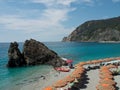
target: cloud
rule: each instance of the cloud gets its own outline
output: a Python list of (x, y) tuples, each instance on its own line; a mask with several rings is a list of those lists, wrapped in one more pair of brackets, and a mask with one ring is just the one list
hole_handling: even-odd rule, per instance
[(37, 3), (41, 3), (47, 6), (48, 7), (52, 6), (51, 7), (57, 6), (57, 7), (61, 5), (64, 6), (71, 6), (69, 5), (77, 0), (31, 0), (32, 2)]
[[(34, 33), (37, 37), (40, 37), (45, 40), (45, 39), (52, 40), (52, 39), (57, 40), (61, 40), (62, 38), (63, 37), (69, 34), (73, 29), (73, 27), (67, 28), (65, 28), (64, 24), (63, 26), (63, 22), (69, 19), (69, 17), (68, 13), (76, 9), (72, 7), (71, 8), (71, 4), (75, 2), (76, 0), (44, 0), (31, 0), (29, 1), (33, 4), (43, 4), (46, 8), (43, 9), (42, 12), (39, 9), (39, 8), (31, 10), (27, 9), (28, 10), (21, 9), (17, 9), (18, 12), (13, 14), (3, 15), (1, 15), (0, 20), (0, 25), (2, 30), (7, 30), (14, 31), (18, 30), (17, 31), (29, 34), (33, 34), (34, 37)], [(54, 38), (55, 37), (57, 38)]]
[[(20, 9), (19, 11), (19, 14), (11, 15), (4, 15), (0, 17), (0, 22), (1, 20), (0, 24), (1, 24), (5, 27), (3, 28), (14, 30), (25, 30), (30, 32), (33, 31), (33, 32), (35, 31), (44, 30), (53, 29), (57, 27), (65, 28), (64, 27), (64, 25), (62, 25), (62, 22), (68, 19), (68, 13), (72, 11), (73, 10), (75, 9), (73, 8), (63, 7), (62, 9), (57, 6), (58, 7), (48, 6), (51, 5), (55, 4), (53, 5), (62, 4), (64, 6), (69, 6), (71, 2), (75, 0), (72, 0), (64, 1), (63, 0), (59, 1), (57, 2), (54, 0), (32, 0), (32, 2), (39, 3), (41, 3), (47, 6), (47, 8), (43, 10), (42, 14), (38, 9), (35, 13), (36, 14), (40, 15), (40, 17), (38, 16), (34, 18), (25, 18), (30, 16), (26, 13), (30, 13), (29, 12), (28, 10), (22, 10), (22, 13)], [(34, 13), (32, 12), (36, 11), (31, 10), (31, 11), (33, 14), (34, 16)], [(64, 2), (60, 2), (62, 1), (63, 1)]]
[(116, 3), (116, 2), (120, 2), (120, 0), (111, 0)]
[[(4, 25), (4, 28), (2, 29), (12, 31), (14, 35), (14, 31), (16, 31), (26, 33), (26, 34), (25, 38), (27, 36), (29, 38), (35, 38), (33, 37), (37, 38), (42, 41), (55, 41), (60, 40), (65, 36), (66, 36), (73, 30), (75, 29), (73, 28), (66, 28), (60, 23), (61, 19), (61, 18), (65, 18), (60, 16), (62, 16), (63, 15), (58, 15), (58, 18), (57, 16), (53, 18), (55, 19), (49, 18), (47, 15), (46, 17), (48, 18), (40, 19), (42, 18), (36, 19), (24, 19), (19, 16), (4, 16), (0, 17), (0, 25)], [(46, 11), (46, 15), (48, 12), (51, 17), (50, 13), (52, 12)], [(59, 13), (61, 12), (57, 11), (56, 13), (53, 14)]]
[[(74, 29), (75, 28), (71, 26), (66, 28), (64, 24), (62, 23), (70, 19), (69, 14), (69, 12), (71, 12), (77, 9), (75, 6), (73, 8), (72, 4), (75, 3), (77, 4), (78, 3), (89, 5), (93, 5), (94, 1), (95, 0), (22, 0), (18, 2), (15, 1), (17, 0), (11, 0), (11, 2), (9, 3), (8, 1), (10, 0), (3, 1), (5, 0), (1, 0), (2, 2), (7, 3), (6, 5), (8, 6), (10, 10), (15, 11), (15, 12), (4, 14), (1, 15), (0, 20), (0, 29), (4, 30), (8, 30), (14, 33), (14, 31), (23, 32), (21, 33), (26, 33), (26, 37), (31, 37), (40, 38), (43, 40), (48, 41), (48, 40), (52, 41), (56, 40), (60, 40), (65, 36), (66, 36), (71, 33)], [(24, 9), (26, 5), (29, 5), (29, 4), (36, 8), (28, 8), (32, 6), (28, 6), (27, 7), (27, 9)], [(18, 3), (16, 4), (20, 6), (18, 6), (15, 8), (11, 3)], [(43, 6), (45, 8), (35, 7), (36, 5)], [(22, 8), (20, 7), (21, 5), (22, 7)], [(1, 8), (3, 8), (2, 6)], [(13, 6), (10, 6), (11, 5)]]
[(80, 0), (81, 3), (88, 4), (93, 4), (95, 0)]
[(79, 0), (82, 2), (90, 3), (94, 1), (92, 0)]

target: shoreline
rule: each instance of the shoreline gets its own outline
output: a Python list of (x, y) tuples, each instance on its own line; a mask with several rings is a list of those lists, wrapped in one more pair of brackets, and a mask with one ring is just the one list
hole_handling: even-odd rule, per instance
[(98, 41), (98, 43), (120, 43), (120, 41)]
[(19, 89), (22, 90), (43, 90), (45, 87), (50, 86), (52, 85), (50, 84), (54, 84), (57, 80), (61, 79), (66, 76), (70, 74), (74, 69), (71, 69), (70, 72), (59, 72), (61, 73), (58, 72), (53, 69), (51, 69), (51, 70), (48, 74), (44, 75), (45, 77), (45, 79), (39, 78), (41, 79), (39, 79), (35, 82), (31, 83), (27, 85), (25, 85)]
[(71, 42), (84, 43), (120, 43), (120, 41), (60, 41), (63, 42)]

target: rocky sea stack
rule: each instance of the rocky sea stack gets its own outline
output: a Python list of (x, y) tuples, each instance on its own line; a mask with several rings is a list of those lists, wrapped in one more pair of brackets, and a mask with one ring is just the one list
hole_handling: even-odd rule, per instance
[(52, 65), (56, 67), (56, 66), (60, 66), (66, 63), (65, 62), (65, 61), (62, 60), (57, 54), (57, 53), (51, 50), (46, 46), (42, 43), (38, 41), (32, 39), (30, 40), (26, 40), (23, 47), (23, 52), (21, 53), (18, 47), (18, 43), (17, 42), (11, 43), (9, 48), (8, 53), (9, 60), (7, 66), (10, 67), (14, 67), (27, 66), (34, 65), (47, 64)]
[(110, 19), (96, 20), (88, 21), (77, 27), (69, 36), (65, 37), (64, 37), (62, 41), (66, 42), (68, 41), (83, 42), (94, 42), (109, 41), (120, 41), (120, 15), (119, 17), (111, 18)]

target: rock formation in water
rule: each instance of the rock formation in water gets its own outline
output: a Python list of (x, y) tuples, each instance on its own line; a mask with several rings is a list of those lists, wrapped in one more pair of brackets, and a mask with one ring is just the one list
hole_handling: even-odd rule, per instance
[(49, 47), (47, 47), (42, 43), (32, 39), (30, 40), (26, 40), (24, 45), (23, 52), (24, 58), (27, 63), (27, 65), (31, 65), (44, 64), (50, 64), (54, 66), (54, 65), (61, 66), (62, 65), (62, 61), (58, 55), (53, 51), (49, 49), (47, 48)]
[(100, 20), (96, 20), (88, 21), (84, 23), (75, 29), (68, 37), (64, 37), (62, 41), (73, 41), (77, 42), (75, 41), (82, 42), (87, 42), (85, 41), (89, 42), (93, 42), (108, 41), (120, 41), (120, 16), (118, 17), (108, 19)]
[(11, 43), (10, 46), (9, 50), (8, 51), (9, 60), (8, 63), (8, 67), (12, 67), (27, 66), (34, 65), (47, 64), (52, 65), (56, 67), (56, 66), (60, 66), (66, 63), (64, 62), (66, 61), (64, 61), (53, 51), (47, 48), (49, 47), (46, 46), (42, 43), (32, 39), (30, 40), (26, 40), (23, 47), (23, 52), (22, 55), (19, 49), (18, 50), (18, 45), (15, 41), (15, 43)]
[(8, 52), (8, 56), (9, 60), (7, 66), (10, 67), (15, 67), (24, 66), (26, 63), (23, 57), (23, 56), (20, 51), (18, 47), (18, 43), (16, 42), (12, 43), (10, 43), (10, 46)]

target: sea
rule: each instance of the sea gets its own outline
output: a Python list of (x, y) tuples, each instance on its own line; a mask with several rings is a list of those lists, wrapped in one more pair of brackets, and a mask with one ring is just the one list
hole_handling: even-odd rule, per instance
[[(51, 42), (43, 42), (47, 47), (53, 50), (58, 53), (59, 56), (62, 57), (69, 59), (71, 59), (75, 62), (72, 62), (75, 64), (79, 62), (91, 60), (101, 59), (103, 58), (116, 57), (120, 57), (120, 43), (101, 43), (93, 42), (95, 43), (85, 42)], [(41, 78), (41, 75), (49, 74), (49, 73), (52, 68), (52, 66), (45, 65), (33, 66), (26, 67), (12, 68), (7, 68), (6, 65), (8, 61), (8, 50), (10, 43), (0, 43), (0, 90), (19, 90), (21, 86), (27, 85), (31, 83), (37, 82), (37, 80)], [(19, 47), (22, 52), (23, 43), (19, 43)]]

